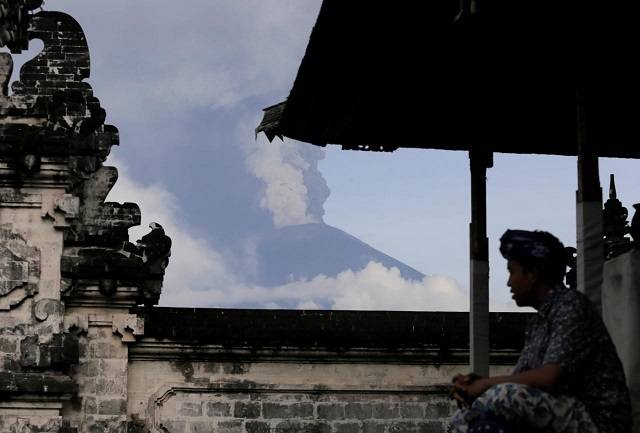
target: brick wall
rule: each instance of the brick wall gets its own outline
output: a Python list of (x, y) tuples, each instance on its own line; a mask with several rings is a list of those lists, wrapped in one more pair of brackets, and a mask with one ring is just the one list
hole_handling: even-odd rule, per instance
[[(134, 311), (145, 323), (145, 332), (129, 348), (127, 415), (131, 431), (166, 433), (224, 432), (229, 433), (395, 433), (445, 433), (454, 406), (447, 395), (450, 378), (456, 373), (468, 371), (468, 313), (258, 310), (155, 308)], [(522, 338), (509, 338), (512, 332), (521, 336), (528, 315), (492, 313), (492, 374), (505, 374), (511, 371)]]
[(364, 433), (437, 433), (445, 431), (453, 406), (445, 394), (447, 390), (440, 387), (431, 387), (418, 392), (399, 392), (395, 390), (381, 391), (374, 393), (365, 390), (347, 391), (326, 390), (318, 392), (307, 392), (288, 390), (243, 390), (224, 391), (218, 390), (177, 390), (163, 403), (161, 413), (158, 417), (158, 427), (172, 433), (205, 432), (244, 433)]

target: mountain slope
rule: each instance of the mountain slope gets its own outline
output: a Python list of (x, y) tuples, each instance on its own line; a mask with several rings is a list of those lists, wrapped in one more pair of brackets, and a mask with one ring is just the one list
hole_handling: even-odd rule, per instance
[(334, 277), (341, 272), (348, 269), (355, 271), (361, 270), (371, 261), (379, 262), (388, 268), (397, 267), (404, 279), (422, 280), (424, 274), (375, 249), (351, 235), (341, 230), (323, 223), (312, 223), (303, 225), (291, 226), (272, 231), (261, 240), (257, 253), (259, 265), (258, 272), (258, 280), (261, 285), (271, 287), (302, 279), (310, 279), (320, 274), (330, 277)]

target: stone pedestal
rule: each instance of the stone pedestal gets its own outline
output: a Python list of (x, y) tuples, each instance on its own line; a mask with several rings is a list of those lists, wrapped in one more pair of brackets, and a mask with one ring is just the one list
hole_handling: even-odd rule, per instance
[(634, 419), (633, 433), (640, 433), (640, 346), (638, 342), (640, 338), (640, 245), (632, 250), (606, 262), (604, 266), (604, 278), (602, 296), (603, 317), (615, 344), (624, 368), (632, 400)]

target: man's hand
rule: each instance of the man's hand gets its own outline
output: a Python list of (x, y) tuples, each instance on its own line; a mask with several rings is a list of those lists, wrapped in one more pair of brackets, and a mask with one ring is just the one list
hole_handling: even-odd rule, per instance
[(470, 408), (474, 401), (478, 397), (491, 387), (501, 383), (511, 382), (534, 387), (547, 392), (553, 393), (562, 383), (567, 373), (564, 367), (554, 364), (545, 364), (539, 367), (514, 375), (487, 377), (482, 377), (476, 374), (472, 373), (465, 375), (458, 374), (452, 378), (452, 386), (449, 393), (450, 398), (457, 401), (459, 407)]
[[(474, 373), (470, 373), (466, 375), (458, 374), (452, 378), (452, 386), (449, 393), (449, 397), (457, 401), (459, 408), (463, 406), (468, 409), (479, 394), (475, 394), (480, 387), (476, 386), (472, 386), (482, 377)], [(483, 390), (480, 394), (485, 391)]]

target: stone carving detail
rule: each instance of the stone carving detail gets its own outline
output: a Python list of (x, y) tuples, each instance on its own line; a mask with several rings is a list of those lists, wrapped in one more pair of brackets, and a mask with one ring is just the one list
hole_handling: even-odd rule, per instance
[(113, 315), (112, 331), (121, 335), (123, 342), (132, 342), (136, 340), (135, 335), (144, 335), (144, 319), (136, 317), (138, 316), (130, 314), (126, 315)]
[[(42, 51), (22, 66), (17, 81), (10, 83), (14, 66), (11, 53), (0, 52), (0, 213), (4, 225), (0, 226), (0, 310), (21, 306), (0, 317), (0, 353), (3, 367), (0, 373), (0, 392), (13, 406), (0, 405), (2, 416), (0, 430), (76, 432), (77, 428), (62, 424), (63, 403), (70, 400), (73, 407), (94, 389), (96, 395), (105, 392), (97, 377), (74, 380), (88, 371), (73, 367), (81, 359), (97, 370), (106, 367), (105, 379), (111, 371), (108, 366), (119, 365), (119, 387), (110, 391), (99, 410), (101, 418), (78, 421), (82, 430), (115, 430), (116, 420), (103, 421), (102, 413), (115, 414), (126, 400), (126, 353), (112, 334), (121, 336), (122, 342), (132, 342), (144, 332), (144, 322), (134, 315), (120, 314), (139, 304), (153, 305), (158, 303), (170, 249), (170, 239), (154, 225), (150, 239), (161, 240), (159, 244), (135, 244), (137, 255), (124, 248), (129, 244), (128, 229), (141, 223), (140, 208), (134, 203), (112, 203), (105, 200), (118, 178), (118, 169), (104, 165), (113, 145), (119, 145), (118, 129), (105, 123), (106, 114), (90, 85), (84, 81), (90, 74), (90, 56), (84, 32), (74, 18), (62, 12), (33, 12), (43, 4), (42, 0), (0, 0), (0, 45), (15, 53), (28, 48), (29, 41), (37, 39), (44, 43)], [(99, 314), (104, 309), (117, 314)]]
[(640, 203), (635, 203), (637, 204), (633, 204), (635, 211), (634, 215), (632, 219), (629, 231), (635, 243), (640, 243)]
[(80, 206), (78, 197), (75, 197), (69, 194), (62, 194), (54, 196), (50, 195), (43, 197), (42, 207), (41, 212), (43, 220), (50, 219), (53, 223), (54, 227), (70, 227), (70, 220), (77, 220)]
[[(637, 247), (640, 236), (640, 216), (637, 211), (640, 209), (640, 204), (633, 204), (636, 212), (630, 224), (626, 221), (629, 215), (628, 211), (617, 198), (614, 175), (611, 173), (610, 178), (609, 199), (604, 203), (603, 214), (603, 227), (605, 249), (605, 259), (612, 259)], [(631, 241), (627, 234), (630, 234), (634, 241)]]
[(1, 10), (0, 19), (0, 47), (5, 46), (13, 53), (19, 53), (28, 46), (27, 20), (23, 18), (31, 13), (29, 12), (42, 6), (43, 0), (2, 0), (0, 3)]
[(0, 310), (9, 309), (20, 303), (26, 298), (37, 294), (37, 285), (40, 275), (40, 252), (36, 247), (32, 247), (19, 235), (12, 232), (11, 225), (7, 224), (0, 227)]
[(28, 336), (20, 341), (20, 362), (23, 367), (49, 367), (56, 366), (65, 367), (71, 364), (77, 364), (79, 361), (79, 351), (78, 340), (76, 336), (68, 333), (57, 333), (52, 335), (51, 341), (47, 342), (40, 342), (37, 335)]
[(62, 317), (64, 313), (64, 305), (59, 301), (55, 299), (42, 299), (35, 303), (33, 309), (34, 316), (40, 321), (45, 321), (51, 316), (58, 317)]
[(76, 313), (71, 315), (65, 316), (64, 323), (64, 329), (71, 334), (76, 336), (82, 333), (87, 333), (90, 326), (98, 326), (111, 327), (113, 334), (119, 334), (122, 338), (122, 342), (128, 343), (136, 341), (136, 336), (144, 335), (144, 319), (139, 317), (134, 314), (98, 314)]
[[(52, 186), (64, 190), (64, 194), (41, 195), (41, 218), (63, 232), (64, 247), (61, 259), (62, 295), (78, 302), (89, 292), (93, 297), (97, 293), (88, 287), (97, 287), (104, 297), (115, 299), (121, 287), (126, 286), (127, 297), (131, 304), (157, 304), (170, 251), (162, 251), (160, 256), (150, 260), (143, 254), (132, 254), (123, 247), (129, 243), (128, 229), (141, 223), (140, 208), (134, 203), (121, 204), (104, 201), (118, 178), (117, 168), (103, 165), (113, 146), (119, 144), (118, 128), (105, 124), (106, 114), (88, 83), (83, 82), (90, 74), (90, 56), (84, 32), (75, 19), (63, 12), (41, 12), (23, 17), (29, 40), (40, 39), (44, 44), (43, 50), (21, 67), (19, 80), (11, 85), (13, 93), (9, 95), (8, 82), (13, 66), (10, 53), (0, 53), (0, 163), (0, 199), (14, 195), (16, 188)], [(13, 263), (11, 270), (7, 264), (5, 271), (17, 276), (24, 265)], [(132, 299), (131, 287), (138, 289), (138, 299)]]
[(162, 226), (155, 222), (149, 224), (151, 231), (138, 240), (135, 245), (130, 242), (125, 242), (122, 247), (122, 253), (129, 257), (136, 257), (146, 264), (149, 268), (150, 274), (162, 275), (169, 262), (172, 242), (170, 238), (166, 235)]
[(77, 313), (70, 315), (65, 315), (64, 320), (64, 330), (75, 335), (82, 333), (86, 333), (89, 327), (89, 319), (88, 314), (84, 313)]

